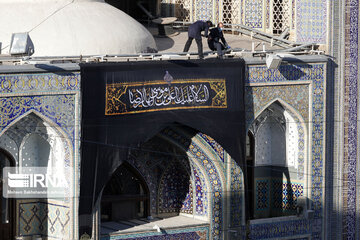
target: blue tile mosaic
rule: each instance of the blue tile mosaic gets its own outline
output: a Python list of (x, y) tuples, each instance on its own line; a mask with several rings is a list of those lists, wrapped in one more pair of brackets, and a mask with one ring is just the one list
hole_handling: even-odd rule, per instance
[(284, 238), (289, 236), (294, 237), (298, 235), (303, 235), (311, 233), (311, 226), (309, 221), (304, 219), (294, 220), (277, 222), (260, 224), (251, 224), (249, 231), (249, 239), (265, 239)]
[(297, 0), (296, 3), (297, 18), (296, 21), (296, 41), (303, 43), (312, 43), (325, 44), (327, 36), (327, 8), (328, 0)]
[(6, 97), (0, 98), (0, 129), (3, 130), (10, 124), (16, 121), (29, 111), (34, 111), (38, 112), (60, 126), (68, 135), (74, 142), (75, 136), (75, 94), (64, 94), (62, 95), (32, 96)]
[(244, 2), (245, 8), (244, 16), (245, 18), (245, 25), (249, 27), (256, 28), (262, 28), (263, 26), (263, 0), (245, 0), (245, 4)]
[(359, 88), (358, 84), (359, 74), (359, 63), (358, 59), (359, 55), (359, 0), (346, 0), (345, 3), (345, 48), (344, 80), (345, 84), (344, 99), (344, 122), (344, 141), (343, 184), (343, 234), (344, 238), (350, 239), (354, 239), (359, 236), (356, 235), (356, 221), (358, 220), (356, 207), (357, 209), (359, 199), (356, 199), (357, 194), (356, 189), (358, 182), (356, 178), (357, 168), (357, 161), (359, 161), (359, 156), (357, 155), (358, 141), (358, 118), (359, 114), (358, 110), (359, 102)]
[(197, 0), (196, 2), (195, 0), (196, 16), (196, 20), (201, 20), (205, 21), (209, 20), (213, 21), (213, 4), (214, 4), (213, 0)]

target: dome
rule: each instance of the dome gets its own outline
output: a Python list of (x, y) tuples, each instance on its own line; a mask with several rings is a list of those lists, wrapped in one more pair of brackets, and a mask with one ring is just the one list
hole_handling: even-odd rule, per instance
[(0, 0), (0, 24), (1, 28), (0, 35), (1, 49), (1, 54), (8, 54), (12, 33), (28, 32), (34, 47), (34, 52), (33, 56), (67, 56), (116, 54), (130, 54), (156, 51), (156, 45), (154, 39), (147, 29), (135, 20), (123, 12), (100, 0)]

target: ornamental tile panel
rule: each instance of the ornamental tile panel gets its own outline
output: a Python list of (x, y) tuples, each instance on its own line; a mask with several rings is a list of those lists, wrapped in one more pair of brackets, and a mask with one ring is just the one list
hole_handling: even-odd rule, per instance
[(327, 0), (296, 0), (296, 12), (297, 10), (296, 18), (296, 38), (297, 42), (306, 43), (312, 43), (325, 44), (327, 35), (327, 17), (328, 19), (327, 10)]
[(69, 237), (70, 223), (69, 225), (71, 212), (69, 207), (65, 206), (48, 203), (40, 202), (29, 202), (25, 203), (19, 203), (18, 207), (19, 209), (19, 220), (18, 231), (20, 236), (30, 236), (39, 234), (50, 237), (55, 237), (57, 238), (62, 237), (67, 239)]
[(254, 28), (262, 28), (263, 26), (263, 0), (245, 0), (244, 4), (245, 8), (244, 6), (245, 11), (244, 14), (245, 20), (244, 18), (245, 24), (246, 26)]
[(342, 192), (343, 198), (343, 204), (342, 209), (343, 215), (342, 219), (343, 227), (342, 237), (349, 239), (354, 239), (359, 237), (359, 236), (356, 230), (359, 225), (356, 208), (359, 204), (358, 194), (356, 187), (359, 183), (356, 175), (359, 170), (357, 168), (357, 164), (359, 160), (358, 151), (358, 142), (359, 138), (358, 131), (359, 111), (358, 113), (359, 101), (359, 59), (359, 0), (345, 0), (344, 4), (345, 8), (344, 17), (345, 15), (345, 37), (344, 35), (345, 41), (344, 51), (345, 56), (344, 69), (344, 91), (343, 93), (344, 99), (342, 107), (344, 108), (344, 127), (343, 166), (343, 178), (342, 182), (343, 188)]
[(65, 73), (51, 74), (47, 73), (39, 74), (35, 74), (14, 74), (0, 75), (0, 93), (28, 93), (37, 92), (60, 91), (79, 91), (80, 87), (80, 73)]

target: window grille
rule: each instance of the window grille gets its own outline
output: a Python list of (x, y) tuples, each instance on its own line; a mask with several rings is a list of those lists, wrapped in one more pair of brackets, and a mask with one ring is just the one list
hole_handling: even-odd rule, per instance
[(290, 28), (290, 1), (288, 0), (273, 0), (273, 34), (281, 34), (286, 28)]
[(177, 20), (180, 21), (190, 22), (190, 16), (194, 13), (190, 12), (192, 11), (191, 3), (192, 4), (191, 0), (175, 0), (175, 17), (177, 17)]
[(238, 0), (223, 0), (223, 6), (222, 13), (223, 17), (222, 22), (225, 24), (239, 24), (240, 22), (240, 1)]

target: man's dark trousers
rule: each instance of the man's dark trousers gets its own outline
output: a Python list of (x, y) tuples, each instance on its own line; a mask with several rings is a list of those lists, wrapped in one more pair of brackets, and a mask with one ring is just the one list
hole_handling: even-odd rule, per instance
[[(201, 38), (199, 39), (195, 39), (196, 43), (197, 43), (198, 51), (199, 58), (204, 58), (203, 51), (202, 40)], [(194, 38), (189, 37), (185, 45), (183, 52), (188, 52), (189, 49)]]
[(225, 49), (224, 45), (218, 41), (208, 41), (209, 48), (213, 51), (215, 51), (216, 50), (219, 57), (222, 58), (224, 54), (223, 50)]

